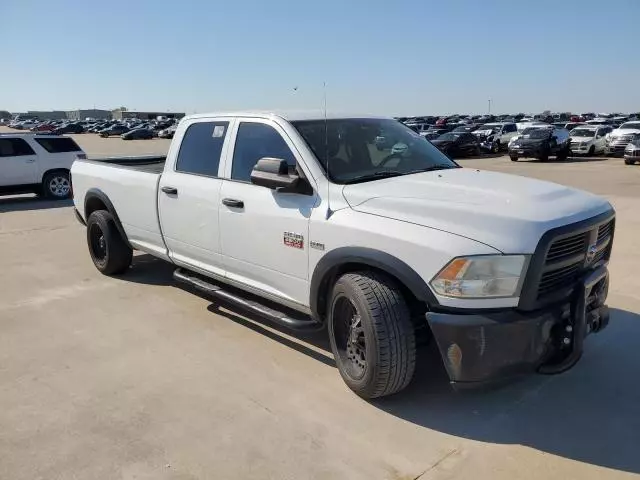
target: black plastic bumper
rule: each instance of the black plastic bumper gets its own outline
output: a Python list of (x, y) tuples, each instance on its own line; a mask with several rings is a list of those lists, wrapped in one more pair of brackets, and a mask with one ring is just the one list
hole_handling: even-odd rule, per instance
[(436, 341), (450, 380), (455, 383), (486, 383), (540, 370), (544, 373), (559, 373), (572, 367), (581, 356), (584, 337), (589, 333), (599, 331), (608, 324), (608, 309), (604, 304), (608, 286), (608, 273), (605, 267), (600, 267), (585, 276), (575, 290), (573, 297), (564, 303), (533, 312), (520, 312), (516, 309), (484, 314), (457, 314), (428, 312), (426, 316)]

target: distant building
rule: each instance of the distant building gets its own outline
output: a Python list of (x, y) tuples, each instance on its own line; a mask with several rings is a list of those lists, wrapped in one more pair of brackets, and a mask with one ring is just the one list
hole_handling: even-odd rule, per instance
[(126, 119), (134, 118), (146, 120), (150, 120), (155, 119), (160, 116), (163, 116), (169, 118), (181, 118), (185, 116), (185, 113), (171, 112), (141, 112), (131, 111), (124, 109), (116, 109), (111, 112), (113, 119), (119, 120)]
[(111, 116), (111, 111), (107, 110), (93, 109), (82, 109), (80, 110), (66, 111), (66, 118), (70, 120), (85, 120), (86, 118), (101, 119), (110, 119), (112, 115)]
[(62, 111), (31, 111), (31, 110), (25, 113), (29, 116), (34, 117), (40, 120), (58, 120), (67, 119), (66, 112)]
[(12, 114), (10, 112), (6, 111), (4, 111), (0, 110), (0, 118), (6, 119), (10, 119), (12, 118)]

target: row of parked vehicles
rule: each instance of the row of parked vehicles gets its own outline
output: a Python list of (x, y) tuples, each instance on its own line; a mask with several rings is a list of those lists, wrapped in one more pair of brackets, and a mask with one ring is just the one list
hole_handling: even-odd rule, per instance
[[(422, 121), (408, 120), (404, 123), (453, 158), (474, 155), (484, 152), (496, 153), (507, 150), (512, 160), (516, 161), (520, 158), (533, 157), (545, 161), (552, 155), (561, 160), (571, 155), (597, 155), (624, 156), (626, 147), (633, 144), (640, 136), (640, 121), (635, 117), (617, 117), (609, 118), (597, 117), (586, 121), (548, 122), (523, 118), (521, 122), (507, 121), (483, 123), (471, 123), (469, 119), (458, 119), (445, 122), (440, 119), (433, 124)], [(628, 163), (636, 163), (633, 159), (627, 157)], [(621, 119), (625, 119), (623, 123), (617, 123)]]
[(125, 140), (142, 139), (151, 139), (155, 137), (166, 138), (172, 138), (177, 124), (177, 119), (150, 120), (146, 121), (139, 119), (115, 120), (91, 120), (77, 121), (47, 120), (41, 121), (33, 119), (7, 122), (3, 122), (9, 127), (21, 130), (59, 135), (66, 134), (96, 133), (103, 137), (118, 136)]

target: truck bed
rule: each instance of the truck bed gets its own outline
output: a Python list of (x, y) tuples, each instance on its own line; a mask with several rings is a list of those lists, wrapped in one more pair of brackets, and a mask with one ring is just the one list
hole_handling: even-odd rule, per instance
[(96, 191), (107, 197), (116, 211), (130, 243), (135, 248), (152, 253), (163, 258), (168, 258), (160, 228), (157, 207), (158, 186), (166, 158), (165, 156), (145, 157), (116, 157), (79, 159), (74, 162), (71, 171), (75, 207), (86, 222), (85, 198), (89, 190)]
[(149, 173), (159, 174), (163, 172), (166, 156), (130, 156), (128, 157), (98, 157), (96, 158), (90, 157), (88, 161), (98, 162), (117, 167), (121, 167)]

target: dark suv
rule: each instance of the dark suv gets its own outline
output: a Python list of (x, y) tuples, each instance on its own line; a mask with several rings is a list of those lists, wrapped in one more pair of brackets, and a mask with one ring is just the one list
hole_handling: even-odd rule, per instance
[(569, 138), (569, 131), (563, 128), (551, 127), (531, 127), (524, 130), (521, 135), (514, 140), (509, 146), (509, 155), (512, 161), (518, 161), (519, 158), (535, 158), (543, 162), (548, 160), (550, 156), (555, 156), (557, 160), (564, 161), (571, 154)]

